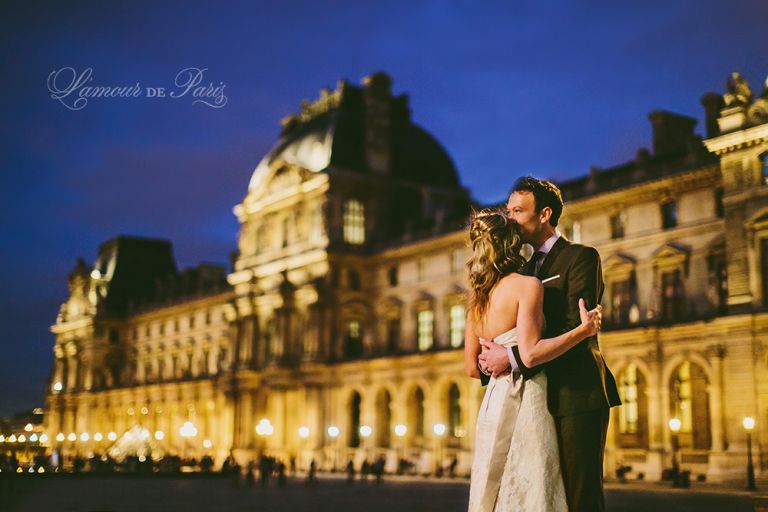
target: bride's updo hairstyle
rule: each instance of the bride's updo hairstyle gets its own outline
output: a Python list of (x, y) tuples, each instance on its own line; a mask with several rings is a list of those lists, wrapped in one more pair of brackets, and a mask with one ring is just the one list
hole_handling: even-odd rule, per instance
[(517, 225), (509, 220), (505, 212), (494, 208), (487, 208), (471, 214), (469, 229), (469, 244), (472, 250), (472, 257), (467, 261), (468, 279), (471, 290), (469, 301), (469, 311), (477, 319), (482, 318), (488, 308), (489, 294), (498, 281), (509, 273), (519, 271), (527, 262), (521, 254), (522, 243)]

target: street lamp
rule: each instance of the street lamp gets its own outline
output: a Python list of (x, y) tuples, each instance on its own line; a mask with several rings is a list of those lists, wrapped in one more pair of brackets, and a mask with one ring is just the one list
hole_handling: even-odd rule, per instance
[(394, 427), (394, 431), (395, 435), (399, 438), (398, 445), (398, 449), (401, 451), (398, 455), (398, 474), (400, 474), (403, 462), (405, 458), (405, 442), (404, 437), (407, 432), (407, 426), (403, 424), (396, 424)]
[(673, 487), (680, 487), (682, 483), (680, 476), (680, 465), (678, 462), (678, 434), (681, 427), (681, 421), (677, 418), (673, 418), (669, 420), (669, 427), (672, 433), (672, 446), (673, 454), (672, 452), (673, 464)]
[(363, 449), (366, 462), (368, 458), (368, 439), (372, 433), (372, 428), (368, 425), (362, 425), (359, 429), (360, 434), (363, 439)]
[(327, 432), (328, 436), (332, 439), (333, 463), (333, 471), (336, 471), (337, 458), (336, 447), (336, 440), (340, 434), (340, 430), (336, 425), (332, 425), (328, 427)]
[(27, 423), (24, 428), (24, 429), (26, 432), (30, 432), (33, 430), (33, 426), (31, 423)]
[(442, 476), (442, 439), (445, 434), (447, 429), (445, 424), (441, 423), (437, 423), (433, 425), (433, 431), (437, 438), (436, 463), (436, 468), (435, 472), (437, 476)]
[(756, 489), (754, 470), (752, 455), (752, 431), (755, 426), (755, 420), (751, 417), (744, 417), (742, 423), (747, 435), (747, 449), (748, 453), (747, 474), (747, 490), (755, 491)]
[(180, 435), (185, 439), (184, 444), (185, 458), (189, 457), (188, 456), (188, 447), (189, 439), (196, 436), (198, 432), (197, 429), (191, 421), (185, 421), (182, 426), (179, 430)]
[(306, 426), (300, 426), (298, 429), (298, 435), (300, 439), (300, 443), (299, 464), (300, 468), (303, 468), (304, 464), (303, 464), (305, 457), (304, 453), (305, 449), (306, 441), (310, 435), (310, 429)]

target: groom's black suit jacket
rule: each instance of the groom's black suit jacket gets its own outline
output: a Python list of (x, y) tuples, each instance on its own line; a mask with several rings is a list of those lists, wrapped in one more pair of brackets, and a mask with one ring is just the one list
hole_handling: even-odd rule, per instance
[[(621, 405), (615, 379), (605, 363), (598, 345), (597, 335), (582, 341), (567, 352), (548, 363), (529, 369), (522, 363), (517, 346), (511, 349), (524, 378), (528, 379), (543, 369), (547, 369), (548, 409), (554, 417), (567, 416), (598, 409)], [(560, 277), (544, 284), (544, 310), (545, 324), (542, 338), (555, 338), (581, 324), (578, 303), (580, 298), (584, 298), (587, 309), (592, 309), (600, 302), (604, 288), (600, 258), (598, 253), (594, 248), (570, 242), (561, 236), (553, 246), (545, 258), (537, 277), (542, 280), (559, 275)]]

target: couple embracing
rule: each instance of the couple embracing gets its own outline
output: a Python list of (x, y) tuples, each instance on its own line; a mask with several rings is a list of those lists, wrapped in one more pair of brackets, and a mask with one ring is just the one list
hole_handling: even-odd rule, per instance
[[(478, 414), (469, 503), (469, 512), (567, 512), (598, 512), (604, 510), (602, 472), (609, 408), (620, 404), (615, 380), (604, 361), (596, 337), (601, 321), (603, 282), (599, 253), (593, 248), (570, 242), (555, 229), (564, 206), (559, 188), (547, 181), (526, 177), (515, 181), (505, 211), (487, 209), (473, 214), (468, 232), (473, 255), (468, 263), (470, 295), (465, 342), (465, 366), (468, 374), (488, 385)], [(528, 262), (521, 255), (521, 247), (528, 242), (536, 251)]]

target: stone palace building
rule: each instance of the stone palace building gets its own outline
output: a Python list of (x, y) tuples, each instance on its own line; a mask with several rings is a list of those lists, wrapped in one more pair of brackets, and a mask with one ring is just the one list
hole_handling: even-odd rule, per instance
[[(209, 265), (178, 271), (169, 241), (120, 236), (102, 244), (92, 264), (79, 259), (69, 277), (69, 293), (53, 326), (55, 363), (46, 398), (46, 429), (51, 446), (64, 455), (109, 452), (118, 459), (131, 449), (155, 458), (167, 453), (194, 456), (211, 455), (220, 463), (230, 452), (242, 462), (263, 453), (296, 460), (304, 468), (313, 457), (325, 469), (384, 455), (390, 472), (404, 458), (423, 474), (456, 460), (460, 474), (470, 471), (474, 426), (484, 388), (464, 375), (462, 358), (466, 283), (464, 263), (468, 256), (464, 226), (473, 203), (445, 149), (412, 121), (406, 95), (393, 95), (389, 76), (376, 72), (356, 87), (344, 81), (282, 121), (280, 139), (254, 170), (244, 200), (233, 208), (241, 226), (230, 269)], [(560, 228), (569, 239), (596, 246), (602, 255), (606, 288), (602, 349), (619, 385), (624, 406), (612, 409), (605, 469), (610, 476), (618, 465), (632, 466), (631, 476), (658, 479), (671, 464), (674, 440), (679, 446), (682, 467), (713, 481), (745, 478), (746, 436), (741, 419), (753, 416), (757, 472), (763, 475), (768, 462), (764, 449), (768, 429), (768, 94), (753, 97), (745, 81), (735, 73), (725, 94), (704, 95), (706, 140), (694, 134), (695, 119), (663, 111), (651, 112), (652, 150), (640, 149), (635, 160), (560, 184), (567, 203)], [(677, 417), (680, 431), (673, 435), (668, 425)]]

